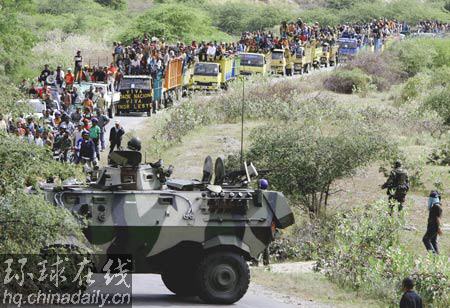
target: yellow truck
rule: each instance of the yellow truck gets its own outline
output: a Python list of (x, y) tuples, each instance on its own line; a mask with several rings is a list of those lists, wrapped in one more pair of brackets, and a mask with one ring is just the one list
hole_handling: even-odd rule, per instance
[(240, 74), (245, 75), (256, 75), (254, 74), (266, 75), (269, 69), (269, 65), (267, 60), (266, 55), (257, 53), (240, 53)]
[(286, 70), (285, 71), (286, 75), (291, 76), (294, 74), (294, 65), (295, 53), (291, 53), (290, 49), (285, 49), (286, 66)]
[(271, 72), (275, 74), (279, 74), (284, 75), (286, 74), (286, 62), (285, 51), (282, 49), (273, 49), (271, 55)]
[(312, 44), (312, 51), (313, 67), (316, 69), (320, 68), (322, 52), (323, 52), (322, 47), (322, 46), (314, 44)]
[(318, 65), (322, 65), (328, 68), (330, 60), (330, 55), (331, 49), (329, 44), (328, 43), (324, 43), (321, 47), (322, 47), (322, 50), (320, 58), (320, 64)]
[(210, 58), (207, 62), (199, 62), (194, 65), (194, 68), (191, 85), (191, 90), (211, 90), (213, 91), (221, 89), (228, 89), (228, 82), (233, 79), (233, 65), (234, 61), (233, 57), (228, 57), (223, 56), (219, 57)]
[(334, 66), (337, 65), (338, 61), (338, 55), (339, 45), (335, 44), (332, 44), (330, 48), (330, 53), (329, 62), (330, 66)]
[(293, 60), (294, 64), (294, 74), (299, 74), (308, 73), (310, 70), (312, 66), (312, 48), (309, 46), (304, 45), (298, 48), (297, 49)]

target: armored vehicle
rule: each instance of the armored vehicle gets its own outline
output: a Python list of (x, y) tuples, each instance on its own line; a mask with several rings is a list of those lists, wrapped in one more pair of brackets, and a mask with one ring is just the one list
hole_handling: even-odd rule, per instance
[(251, 163), (245, 170), (225, 173), (223, 160), (218, 158), (214, 165), (210, 156), (205, 159), (202, 180), (185, 180), (169, 179), (174, 167), (164, 168), (161, 161), (149, 164), (141, 162), (142, 156), (132, 139), (128, 149), (111, 153), (109, 165), (99, 170), (97, 180), (86, 185), (66, 185), (46, 188), (46, 196), (48, 200), (86, 217), (89, 222), (84, 234), (91, 245), (101, 250), (102, 255), (131, 255), (133, 273), (159, 273), (169, 290), (180, 296), (198, 296), (207, 303), (229, 304), (237, 301), (246, 293), (249, 283), (248, 261), (253, 261), (262, 253), (272, 240), (277, 228), (286, 228), (294, 223), (294, 217), (282, 193), (266, 190), (266, 180), (256, 189), (250, 188), (250, 180), (258, 173)]

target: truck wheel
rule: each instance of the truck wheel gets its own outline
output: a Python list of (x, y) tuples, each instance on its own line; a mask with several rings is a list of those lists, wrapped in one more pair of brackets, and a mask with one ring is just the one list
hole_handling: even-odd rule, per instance
[(161, 274), (161, 278), (165, 286), (172, 292), (178, 296), (182, 297), (197, 296), (198, 294), (198, 290), (197, 285), (195, 281), (195, 267), (184, 268), (176, 267), (172, 267), (174, 268), (168, 269)]
[(199, 288), (199, 296), (204, 302), (215, 304), (231, 304), (241, 299), (248, 289), (250, 278), (249, 268), (243, 257), (237, 253), (220, 251), (206, 255), (201, 262), (198, 268), (196, 278), (197, 284)]

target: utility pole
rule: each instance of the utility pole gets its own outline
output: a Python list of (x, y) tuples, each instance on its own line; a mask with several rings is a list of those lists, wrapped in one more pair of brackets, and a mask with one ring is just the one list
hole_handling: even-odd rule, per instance
[(243, 166), (243, 151), (244, 133), (244, 117), (245, 99), (245, 77), (241, 77), (242, 79), (242, 101), (241, 106), (242, 104), (241, 115), (241, 145), (240, 162), (242, 168)]

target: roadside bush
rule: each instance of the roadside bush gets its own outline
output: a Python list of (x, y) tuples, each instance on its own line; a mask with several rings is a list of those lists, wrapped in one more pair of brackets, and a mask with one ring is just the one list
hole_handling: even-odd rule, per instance
[(31, 186), (38, 189), (38, 182), (47, 180), (54, 177), (63, 180), (76, 175), (76, 167), (72, 165), (63, 164), (56, 162), (53, 158), (51, 150), (47, 148), (43, 148), (33, 144), (22, 142), (15, 136), (2, 134), (0, 137), (0, 164), (3, 168), (0, 168), (0, 195), (3, 194), (13, 193), (17, 190), (21, 190)]
[(415, 99), (419, 97), (426, 90), (429, 83), (429, 76), (426, 74), (419, 74), (415, 76), (408, 79), (406, 83), (402, 87), (399, 99), (399, 103), (405, 103)]
[(430, 154), (427, 163), (429, 164), (443, 166), (450, 166), (450, 140), (434, 148)]
[(448, 87), (442, 88), (437, 88), (425, 99), (424, 103), (424, 107), (434, 111), (442, 118), (444, 124), (450, 125), (450, 87), (446, 86)]
[[(80, 240), (82, 239), (81, 227), (69, 211), (63, 208), (54, 206), (45, 201), (39, 190), (38, 183), (45, 182), (49, 177), (58, 180), (63, 180), (77, 174), (75, 167), (54, 161), (50, 150), (20, 141), (16, 136), (0, 135), (0, 182), (0, 219), (1, 225), (0, 248), (3, 253), (39, 253), (44, 246), (58, 241), (70, 236)], [(30, 188), (34, 188), (36, 193), (30, 194), (24, 192)]]
[(386, 53), (380, 54), (369, 52), (363, 52), (343, 67), (350, 69), (358, 68), (359, 69), (371, 77), (372, 83), (376, 85), (378, 91), (388, 90), (391, 86), (399, 83), (405, 79), (405, 77), (398, 64), (393, 58), (389, 57)]
[(25, 113), (30, 111), (29, 106), (25, 102), (25, 96), (18, 90), (16, 86), (5, 77), (0, 75), (0, 115), (6, 117), (7, 115), (12, 116), (17, 116), (21, 113)]
[(399, 246), (399, 236), (404, 224), (402, 216), (389, 215), (388, 206), (385, 202), (379, 202), (363, 207), (355, 208), (339, 215), (338, 219), (331, 220), (334, 225), (332, 234), (333, 238), (319, 249), (318, 269), (322, 270), (331, 280), (337, 283), (377, 297), (384, 298), (393, 305), (397, 304), (400, 293), (400, 283), (406, 276), (412, 276), (416, 281), (416, 288), (427, 304), (439, 307), (448, 307), (450, 290), (450, 266), (447, 260), (447, 256), (437, 256), (429, 254), (424, 257), (417, 258)]
[(38, 194), (29, 195), (19, 190), (13, 194), (9, 193), (0, 196), (0, 217), (1, 225), (0, 248), (3, 254), (38, 254), (45, 246), (59, 242), (69, 237), (78, 240), (82, 242), (84, 238), (81, 231), (81, 227), (71, 212), (61, 207), (57, 207), (43, 200), (42, 195)]
[(369, 90), (369, 86), (371, 82), (371, 77), (366, 74), (361, 70), (356, 68), (351, 70), (340, 69), (332, 73), (329, 77), (324, 80), (324, 84), (325, 88), (329, 90), (334, 92), (346, 94), (359, 93), (365, 93)]
[(299, 248), (296, 242), (289, 238), (280, 238), (273, 241), (269, 246), (269, 254), (272, 259), (277, 262), (284, 262), (288, 260), (296, 260), (300, 259), (301, 253)]

